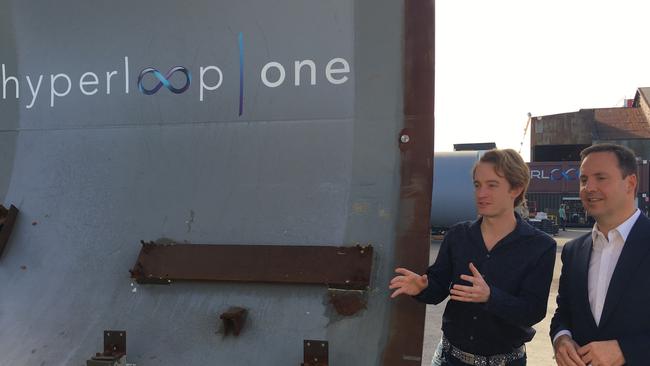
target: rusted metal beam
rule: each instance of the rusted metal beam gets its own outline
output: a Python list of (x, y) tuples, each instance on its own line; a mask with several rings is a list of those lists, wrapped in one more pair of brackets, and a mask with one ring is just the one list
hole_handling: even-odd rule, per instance
[[(403, 97), (404, 109), (404, 128), (396, 139), (401, 151), (401, 182), (398, 226), (394, 255), (395, 265), (408, 268), (421, 273), (427, 268), (430, 243), (429, 235), (430, 231), (429, 224), (433, 176), (434, 98), (434, 0), (405, 0), (404, 5), (404, 93)], [(394, 300), (391, 312), (388, 340), (383, 352), (383, 365), (389, 366), (412, 365), (420, 365), (424, 333), (425, 306), (404, 295)]]
[(170, 283), (177, 280), (192, 281), (224, 281), (308, 284), (322, 284), (336, 288), (364, 290), (369, 286), (374, 249), (370, 246), (337, 247), (329, 246), (246, 245), (166, 244), (142, 243), (142, 247), (136, 263), (130, 271), (132, 276), (138, 283)]
[(8, 210), (4, 206), (0, 205), (0, 258), (8, 242), (14, 226), (19, 210), (12, 204)]

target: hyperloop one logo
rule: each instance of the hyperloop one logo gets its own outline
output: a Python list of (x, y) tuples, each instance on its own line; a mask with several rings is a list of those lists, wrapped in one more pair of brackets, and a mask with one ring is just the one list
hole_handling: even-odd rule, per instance
[[(131, 78), (129, 56), (124, 56), (121, 71), (117, 67), (108, 71), (88, 70), (80, 70), (77, 75), (55, 72), (48, 75), (42, 74), (19, 76), (4, 63), (0, 62), (0, 102), (10, 99), (18, 100), (26, 97), (25, 109), (32, 109), (44, 94), (49, 96), (49, 107), (53, 108), (58, 100), (76, 92), (86, 97), (103, 95), (107, 96), (115, 94), (121, 85), (124, 94), (130, 94)], [(338, 56), (320, 63), (309, 56), (293, 60), (288, 60), (283, 63), (271, 60), (265, 63), (253, 63), (252, 68), (259, 76), (259, 81), (266, 88), (316, 86), (319, 79), (331, 85), (342, 85), (349, 81), (350, 63), (345, 59)], [(185, 66), (175, 66), (167, 71), (158, 69), (156, 65), (147, 65), (138, 75), (136, 86), (143, 95), (151, 96), (167, 93), (161, 88), (176, 95), (182, 94), (194, 87), (198, 89), (198, 101), (203, 103), (208, 93), (218, 90), (225, 82), (226, 74), (218, 65), (200, 65), (194, 74)], [(244, 77), (245, 55), (243, 32), (237, 36), (239, 76), (232, 78), (234, 83), (239, 82), (238, 98), (239, 116), (244, 114)]]

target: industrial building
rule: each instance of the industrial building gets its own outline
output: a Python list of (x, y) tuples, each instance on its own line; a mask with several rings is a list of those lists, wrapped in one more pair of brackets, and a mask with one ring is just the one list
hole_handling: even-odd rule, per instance
[(556, 215), (561, 203), (566, 205), (568, 223), (576, 226), (590, 225), (591, 219), (586, 216), (579, 198), (579, 169), (580, 151), (589, 146), (599, 143), (615, 143), (629, 147), (635, 151), (638, 157), (639, 173), (638, 206), (646, 213), (649, 207), (649, 189), (648, 184), (649, 176), (648, 161), (650, 159), (650, 86), (637, 89), (634, 99), (626, 100), (623, 107), (584, 109), (575, 112), (531, 117), (531, 161), (529, 166), (531, 171), (531, 180), (527, 196), (530, 212), (541, 211)]

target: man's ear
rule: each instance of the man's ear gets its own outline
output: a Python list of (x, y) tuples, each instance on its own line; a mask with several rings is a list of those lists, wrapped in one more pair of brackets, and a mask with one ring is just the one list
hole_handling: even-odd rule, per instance
[(635, 195), (637, 184), (638, 186), (638, 179), (636, 174), (629, 174), (625, 179), (626, 183), (627, 193), (631, 193)]
[(518, 197), (523, 191), (524, 188), (522, 187), (513, 187), (515, 188), (511, 188), (510, 191), (513, 195), (514, 198)]

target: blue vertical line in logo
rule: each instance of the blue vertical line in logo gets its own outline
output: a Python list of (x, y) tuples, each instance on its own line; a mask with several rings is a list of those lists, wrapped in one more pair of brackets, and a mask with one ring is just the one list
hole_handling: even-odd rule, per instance
[(239, 81), (240, 85), (239, 102), (239, 116), (243, 115), (243, 87), (244, 89), (243, 82), (244, 78), (243, 73), (244, 60), (243, 47), (243, 35), (241, 32), (238, 34), (239, 54), (239, 62), (240, 70)]

